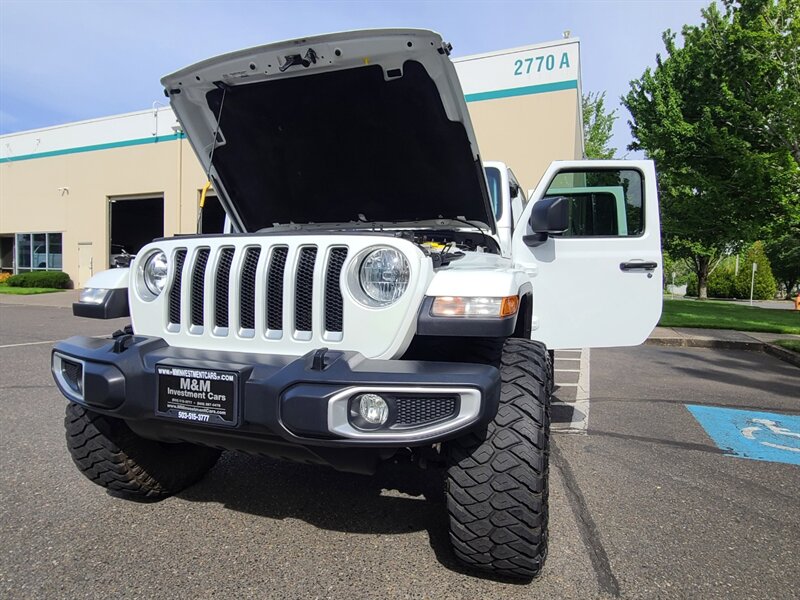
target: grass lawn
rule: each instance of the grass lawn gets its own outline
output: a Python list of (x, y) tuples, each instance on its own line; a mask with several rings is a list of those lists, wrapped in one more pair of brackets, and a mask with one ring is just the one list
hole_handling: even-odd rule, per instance
[(660, 325), (666, 327), (688, 327), (777, 333), (800, 334), (800, 311), (780, 309), (768, 309), (727, 302), (684, 300), (665, 300)]
[(800, 353), (800, 340), (791, 340), (785, 339), (787, 340), (778, 340), (774, 342), (775, 344), (790, 350)]
[(0, 283), (0, 294), (21, 295), (43, 294), (44, 293), (61, 292), (65, 290), (54, 288), (45, 288), (35, 287), (31, 288), (19, 287), (11, 287), (3, 283)]

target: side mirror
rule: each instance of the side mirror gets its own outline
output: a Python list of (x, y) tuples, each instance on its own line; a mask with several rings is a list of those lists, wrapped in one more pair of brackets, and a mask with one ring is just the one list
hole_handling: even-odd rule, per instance
[(529, 225), (534, 234), (524, 236), (523, 240), (529, 247), (535, 247), (544, 243), (550, 234), (562, 233), (569, 228), (569, 198), (562, 196), (543, 198), (533, 205)]

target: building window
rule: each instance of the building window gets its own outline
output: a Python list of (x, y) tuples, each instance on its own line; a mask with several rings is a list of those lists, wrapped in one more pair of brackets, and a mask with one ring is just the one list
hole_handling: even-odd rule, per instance
[(19, 233), (15, 235), (16, 257), (16, 272), (22, 272), (40, 270), (62, 270), (62, 233)]

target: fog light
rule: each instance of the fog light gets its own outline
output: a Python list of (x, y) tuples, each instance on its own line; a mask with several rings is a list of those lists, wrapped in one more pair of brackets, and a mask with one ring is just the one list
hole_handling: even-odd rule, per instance
[(374, 425), (381, 425), (387, 422), (389, 414), (389, 408), (387, 402), (380, 396), (376, 394), (364, 394), (359, 397), (359, 412), (361, 417), (367, 422)]

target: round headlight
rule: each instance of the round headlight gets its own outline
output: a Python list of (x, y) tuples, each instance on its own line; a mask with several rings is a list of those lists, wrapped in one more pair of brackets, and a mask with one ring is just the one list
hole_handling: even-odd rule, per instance
[(168, 265), (167, 258), (164, 252), (159, 251), (154, 253), (147, 258), (143, 270), (143, 277), (145, 285), (150, 292), (157, 296), (162, 292), (166, 284), (168, 275)]
[(387, 247), (374, 250), (365, 257), (361, 264), (359, 278), (362, 289), (367, 296), (378, 305), (389, 305), (399, 299), (408, 287), (410, 275), (410, 269), (409, 264), (403, 253), (396, 249)]

